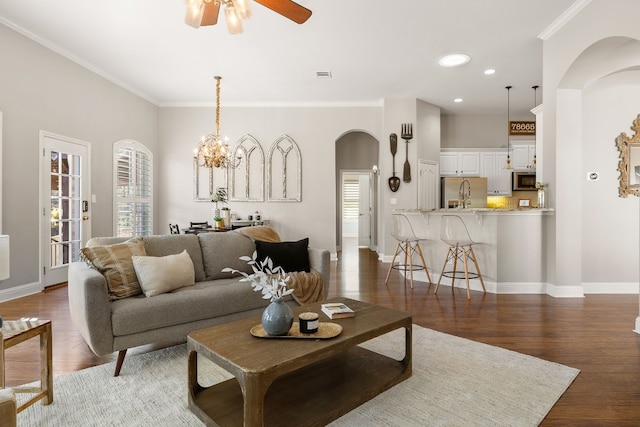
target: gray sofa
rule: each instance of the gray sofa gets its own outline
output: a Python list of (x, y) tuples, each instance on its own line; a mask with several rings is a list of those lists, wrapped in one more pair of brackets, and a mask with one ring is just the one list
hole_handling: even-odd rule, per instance
[[(99, 356), (119, 351), (115, 375), (118, 376), (128, 348), (168, 340), (186, 339), (187, 334), (192, 331), (235, 320), (261, 314), (270, 301), (262, 298), (261, 293), (253, 291), (249, 283), (239, 282), (240, 276), (230, 277), (230, 273), (221, 273), (222, 268), (228, 267), (251, 273), (246, 262), (238, 259), (244, 255), (251, 256), (256, 246), (253, 240), (237, 230), (231, 232), (176, 235), (161, 235), (144, 237), (144, 244), (147, 255), (157, 257), (176, 254), (186, 250), (193, 261), (195, 273), (195, 285), (146, 298), (143, 294), (110, 301), (105, 276), (84, 261), (70, 263), (68, 274), (68, 294), (71, 318), (93, 352)], [(323, 276), (325, 300), (328, 294), (330, 279), (330, 251), (308, 248), (310, 267)], [(109, 245), (125, 242), (126, 238), (105, 237), (91, 239), (87, 245)], [(289, 296), (286, 303), (296, 307), (296, 302)]]

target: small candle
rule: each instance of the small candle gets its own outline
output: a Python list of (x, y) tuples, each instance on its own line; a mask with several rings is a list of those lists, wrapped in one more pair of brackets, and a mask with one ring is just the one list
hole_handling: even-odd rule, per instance
[(319, 321), (319, 317), (318, 313), (310, 312), (304, 312), (299, 315), (299, 328), (301, 333), (315, 333), (318, 331)]

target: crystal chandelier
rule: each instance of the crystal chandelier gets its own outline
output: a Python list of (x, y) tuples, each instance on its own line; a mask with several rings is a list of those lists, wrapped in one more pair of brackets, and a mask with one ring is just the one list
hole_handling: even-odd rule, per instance
[(210, 134), (202, 138), (200, 143), (196, 150), (194, 150), (198, 165), (210, 168), (225, 168), (230, 165), (229, 148), (226, 142), (226, 138), (223, 138), (220, 134), (220, 94), (221, 76), (213, 76), (216, 80), (216, 129), (214, 134)]

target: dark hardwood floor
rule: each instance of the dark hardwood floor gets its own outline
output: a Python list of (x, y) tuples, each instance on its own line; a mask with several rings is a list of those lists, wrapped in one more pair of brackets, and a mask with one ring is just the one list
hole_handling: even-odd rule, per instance
[[(332, 262), (330, 296), (344, 296), (411, 312), (415, 323), (424, 327), (527, 354), (580, 369), (581, 373), (544, 420), (543, 426), (569, 425), (592, 426), (640, 426), (640, 336), (632, 331), (639, 309), (639, 295), (589, 295), (582, 299), (560, 299), (542, 295), (500, 295), (472, 292), (471, 301), (466, 300), (466, 290), (444, 287), (434, 296), (433, 286), (420, 282), (414, 282), (414, 289), (404, 287), (401, 275), (394, 271), (387, 287), (384, 282), (388, 265), (378, 261), (376, 254), (367, 250), (345, 247), (337, 262)], [(38, 294), (0, 304), (0, 314), (5, 318), (35, 317), (51, 319), (53, 326), (53, 363), (55, 376), (115, 360), (115, 355), (97, 357), (88, 348), (71, 322), (68, 310), (66, 286), (57, 286)], [(7, 386), (38, 380), (39, 373), (38, 340), (31, 340), (7, 350)], [(133, 349), (130, 354), (148, 351), (170, 343)]]

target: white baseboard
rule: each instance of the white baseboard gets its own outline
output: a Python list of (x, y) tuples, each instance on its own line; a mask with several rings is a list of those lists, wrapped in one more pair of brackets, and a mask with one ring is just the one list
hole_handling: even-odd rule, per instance
[(37, 293), (43, 291), (44, 288), (41, 283), (37, 282), (35, 283), (27, 284), (0, 290), (0, 302), (4, 302), (19, 298)]
[(640, 285), (637, 283), (612, 283), (608, 282), (604, 283), (598, 283), (592, 282), (590, 283), (583, 283), (582, 285), (584, 289), (585, 294), (639, 294), (640, 289)]
[(562, 286), (550, 284), (546, 284), (546, 294), (556, 298), (584, 298), (584, 290), (582, 285), (575, 286)]
[[(485, 287), (488, 293), (503, 294), (546, 294), (558, 298), (582, 298), (587, 294), (639, 294), (639, 285), (636, 283), (586, 283), (576, 286), (560, 286), (547, 283), (537, 282), (496, 282), (485, 278)], [(427, 278), (426, 274), (422, 269), (413, 273), (414, 281), (427, 283)], [(479, 279), (470, 279), (470, 290), (481, 291), (482, 289)], [(464, 278), (456, 278), (455, 286), (466, 288), (466, 284)], [(451, 286), (451, 278), (446, 277), (441, 281), (441, 286)], [(440, 274), (430, 271), (431, 280), (436, 284)], [(410, 273), (406, 272), (408, 279)], [(405, 273), (400, 270), (401, 275)]]

